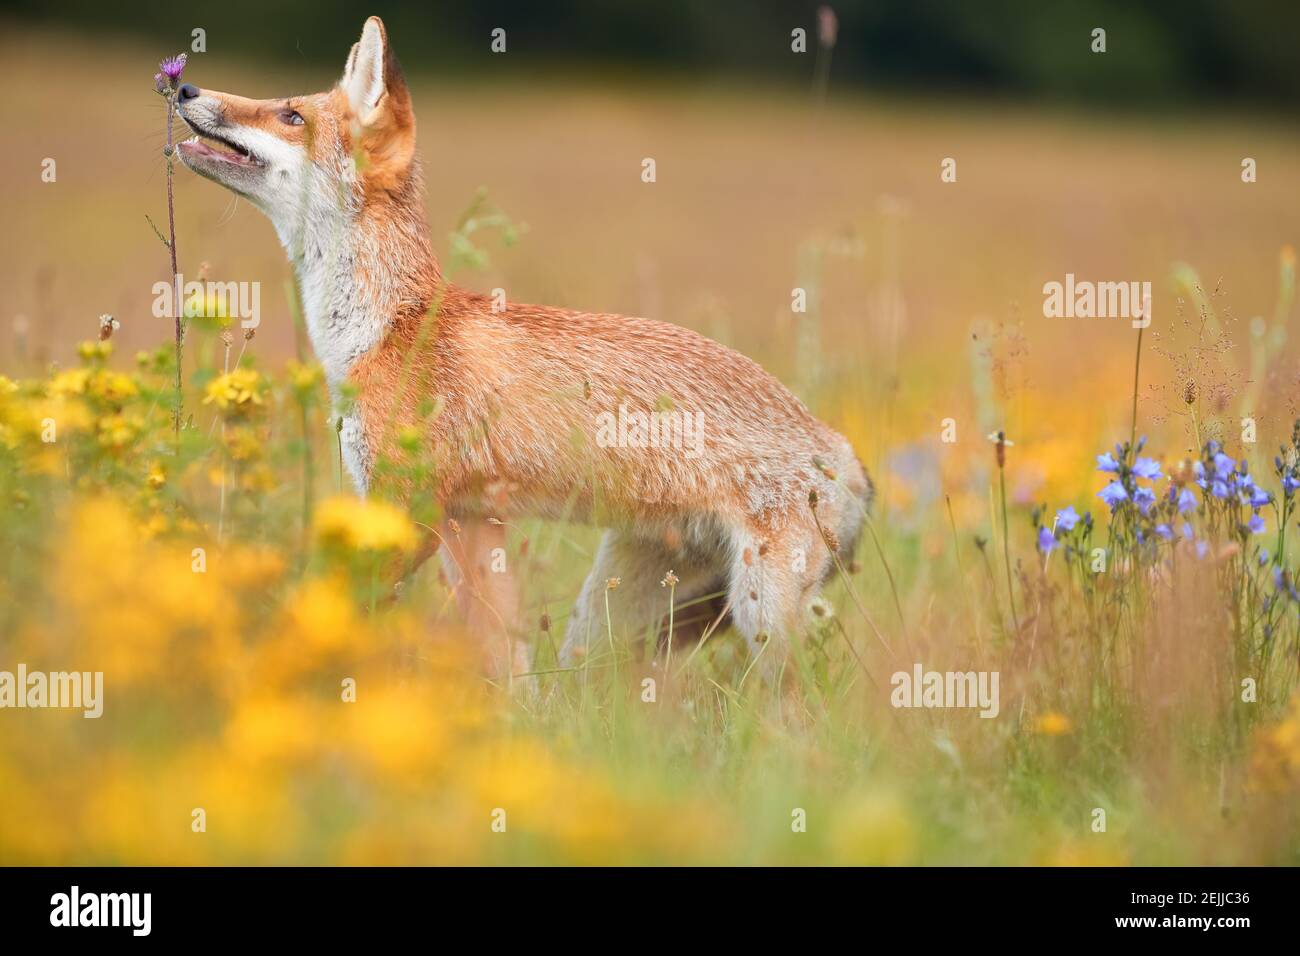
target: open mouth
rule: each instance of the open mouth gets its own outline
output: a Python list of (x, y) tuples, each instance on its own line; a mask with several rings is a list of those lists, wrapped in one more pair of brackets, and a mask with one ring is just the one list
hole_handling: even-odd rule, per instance
[(186, 123), (198, 134), (178, 144), (180, 149), (188, 158), (212, 160), (238, 166), (249, 167), (259, 167), (263, 165), (254, 154), (225, 137), (200, 129), (186, 119)]

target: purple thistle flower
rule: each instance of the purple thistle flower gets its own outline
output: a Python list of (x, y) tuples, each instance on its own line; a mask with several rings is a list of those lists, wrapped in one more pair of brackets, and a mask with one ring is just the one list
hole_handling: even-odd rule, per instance
[(1220, 499), (1225, 500), (1230, 497), (1231, 493), (1228, 485), (1223, 479), (1216, 479), (1211, 486), (1211, 493), (1216, 497)]
[(1062, 529), (1067, 532), (1073, 530), (1080, 519), (1072, 504), (1064, 509), (1058, 511), (1055, 517), (1057, 527)]
[(164, 59), (159, 65), (160, 73), (174, 83), (181, 75), (185, 67), (187, 59), (187, 53), (182, 53), (176, 56)]
[(1291, 475), (1286, 475), (1283, 480), (1283, 489), (1289, 498), (1300, 486), (1300, 480)]
[(1162, 475), (1160, 466), (1158, 462), (1151, 458), (1144, 457), (1138, 458), (1132, 469), (1136, 477), (1152, 480), (1158, 480)]
[(1048, 554), (1058, 546), (1055, 538), (1051, 531), (1045, 526), (1039, 528), (1037, 544), (1038, 549), (1045, 554)]
[(1207, 488), (1206, 474), (1204, 466), (1202, 462), (1196, 461), (1193, 466), (1193, 471), (1196, 476), (1195, 483), (1203, 489)]
[(1249, 520), (1246, 526), (1252, 534), (1263, 534), (1266, 530), (1266, 525), (1264, 519), (1256, 512)]
[(1100, 491), (1097, 496), (1109, 505), (1112, 511), (1122, 502), (1128, 498), (1128, 493), (1122, 484), (1118, 481), (1113, 481)]
[(1251, 493), (1247, 502), (1251, 507), (1257, 509), (1269, 504), (1272, 500), (1272, 493), (1256, 486), (1251, 489)]
[(1187, 488), (1183, 488), (1180, 493), (1177, 500), (1177, 509), (1179, 513), (1185, 513), (1189, 511), (1194, 511), (1197, 507), (1196, 497)]
[(1156, 526), (1155, 531), (1163, 540), (1172, 540), (1174, 537), (1174, 532), (1168, 524), (1162, 523)]
[(1133, 494), (1132, 499), (1139, 509), (1142, 515), (1146, 515), (1155, 503), (1156, 497), (1154, 493), (1151, 489), (1144, 487), (1138, 487)]
[(1107, 452), (1097, 456), (1098, 470), (1105, 472), (1118, 473), (1120, 468), (1119, 463), (1111, 453)]

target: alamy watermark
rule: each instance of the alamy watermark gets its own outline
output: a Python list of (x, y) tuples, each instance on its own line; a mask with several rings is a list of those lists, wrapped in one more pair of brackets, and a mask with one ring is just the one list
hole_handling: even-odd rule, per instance
[(629, 411), (626, 405), (620, 405), (617, 413), (605, 411), (596, 416), (596, 444), (602, 448), (656, 448), (680, 450), (689, 459), (699, 458), (704, 452), (704, 413), (673, 409), (646, 412), (635, 410)]
[(178, 302), (187, 315), (215, 318), (238, 318), (242, 329), (256, 329), (260, 324), (260, 281), (185, 281), (183, 275), (177, 274), (174, 282), (158, 281), (151, 286), (154, 297), (151, 313), (158, 318), (175, 318)]
[(995, 718), (1000, 710), (999, 685), (1000, 673), (996, 671), (941, 672), (924, 670), (920, 663), (916, 663), (912, 672), (900, 671), (892, 674), (890, 703), (896, 708), (978, 708), (980, 718)]
[(0, 708), (31, 708), (82, 709), (84, 718), (99, 718), (103, 712), (103, 672), (60, 672), (28, 671), (26, 664), (19, 663), (15, 672), (0, 669)]
[(134, 936), (149, 936), (151, 931), (151, 909), (152, 895), (148, 892), (97, 893), (81, 891), (79, 886), (73, 885), (68, 893), (56, 893), (51, 898), (50, 925), (54, 927), (130, 927)]
[(1043, 315), (1049, 318), (1129, 318), (1133, 328), (1146, 328), (1151, 323), (1151, 281), (1097, 282), (1075, 279), (1074, 273), (1067, 273), (1064, 282), (1050, 281), (1043, 285), (1044, 302)]

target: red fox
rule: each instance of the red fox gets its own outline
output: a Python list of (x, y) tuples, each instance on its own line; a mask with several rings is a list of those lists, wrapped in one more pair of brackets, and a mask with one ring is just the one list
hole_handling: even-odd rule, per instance
[[(568, 621), (560, 660), (571, 664), (606, 638), (605, 589), (619, 579), (609, 604), (619, 634), (645, 634), (666, 616), (668, 596), (660, 584), (673, 571), (678, 605), (710, 598), (715, 627), (727, 617), (756, 653), (769, 646), (779, 659), (821, 583), (833, 572), (833, 552), (848, 560), (872, 497), (872, 484), (848, 443), (755, 362), (688, 329), (647, 319), (507, 303), (455, 287), (442, 277), (426, 225), (411, 98), (380, 18), (371, 17), (348, 57), (341, 82), (328, 93), (258, 101), (184, 84), (177, 92), (177, 112), (197, 135), (178, 147), (186, 167), (248, 199), (271, 219), (297, 275), (309, 337), (342, 415), (340, 437), (346, 466), (361, 495), (374, 487), (375, 462), (394, 458), (399, 432), (415, 427), (438, 466), (435, 493), (448, 520), (440, 534), (443, 557), (473, 628), (483, 631), (488, 669), (507, 675), (529, 666), (515, 629), (516, 599), (508, 575), (488, 573), (488, 554), (505, 543), (503, 522), (514, 516), (573, 518), (608, 528)], [(438, 407), (431, 422), (416, 409)]]

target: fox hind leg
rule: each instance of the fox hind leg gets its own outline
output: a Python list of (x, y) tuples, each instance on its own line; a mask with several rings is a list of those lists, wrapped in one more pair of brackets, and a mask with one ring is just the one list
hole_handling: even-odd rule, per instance
[(759, 531), (747, 528), (737, 532), (728, 585), (728, 598), (735, 627), (745, 640), (753, 654), (762, 653), (769, 658), (769, 668), (778, 667), (784, 658), (788, 642), (797, 633), (806, 605), (816, 593), (830, 563), (830, 556), (810, 521), (792, 520), (777, 531)]

